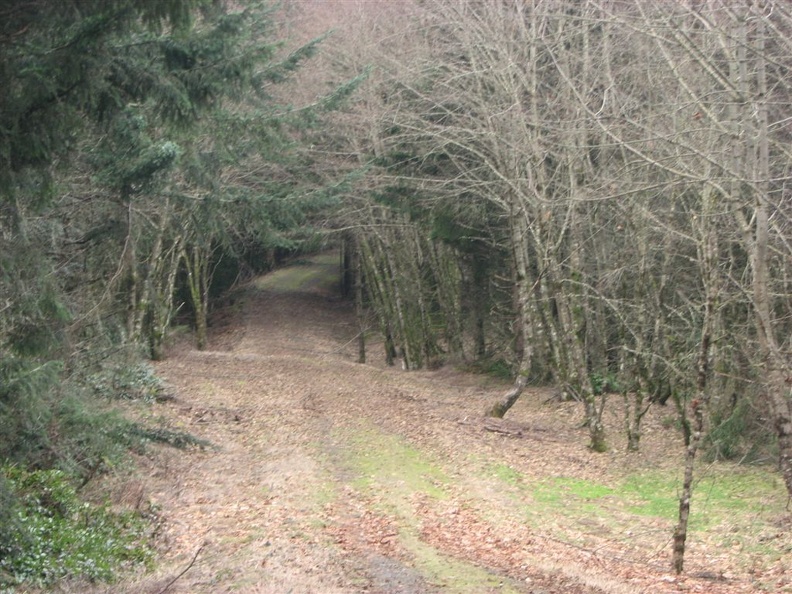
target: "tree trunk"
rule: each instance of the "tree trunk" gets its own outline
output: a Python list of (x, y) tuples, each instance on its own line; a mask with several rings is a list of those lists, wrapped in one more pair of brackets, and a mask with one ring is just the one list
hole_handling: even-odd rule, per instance
[(778, 442), (779, 454), (779, 465), (789, 496), (792, 497), (792, 400), (790, 396), (790, 384), (792, 380), (789, 365), (776, 340), (768, 266), (769, 216), (768, 212), (770, 171), (769, 154), (769, 131), (767, 97), (768, 89), (765, 59), (765, 25), (760, 19), (756, 26), (757, 78), (758, 159), (756, 179), (760, 180), (756, 191), (755, 206), (755, 241), (752, 261), (753, 273), (753, 296), (755, 308), (755, 320), (759, 342), (766, 368), (766, 387)]
[(677, 575), (683, 572), (684, 560), (693, 484), (694, 469), (697, 452), (704, 436), (706, 414), (709, 408), (710, 392), (708, 385), (711, 343), (716, 311), (716, 306), (720, 290), (717, 243), (712, 222), (715, 200), (713, 193), (705, 189), (702, 195), (702, 215), (699, 224), (700, 236), (698, 250), (699, 267), (705, 296), (704, 307), (696, 370), (695, 397), (690, 404), (693, 419), (690, 438), (686, 449), (684, 479), (679, 504), (678, 521), (673, 537), (673, 548), (672, 565)]
[(358, 363), (366, 363), (366, 332), (365, 313), (363, 299), (363, 275), (360, 249), (357, 241), (352, 248), (351, 261), (351, 266), (353, 270), (354, 280), (354, 296), (356, 317), (358, 329)]
[(524, 375), (518, 375), (511, 390), (505, 394), (503, 398), (495, 404), (486, 412), (486, 416), (498, 418), (503, 418), (508, 410), (515, 404), (523, 392), (527, 384), (528, 378)]
[(640, 450), (641, 428), (641, 420), (648, 408), (644, 406), (645, 393), (642, 387), (636, 381), (630, 393), (626, 386), (623, 390), (623, 397), (625, 404), (625, 427), (627, 438), (627, 452), (637, 452)]
[(125, 287), (127, 304), (127, 317), (126, 321), (127, 339), (133, 343), (139, 342), (142, 327), (139, 297), (141, 293), (141, 282), (137, 259), (137, 242), (132, 205), (130, 201), (127, 214), (127, 235), (124, 255), (128, 276), (127, 286)]
[(701, 404), (697, 399), (693, 401), (694, 428), (691, 441), (686, 450), (682, 491), (679, 501), (678, 522), (673, 537), (673, 552), (672, 565), (674, 570), (678, 575), (683, 572), (690, 507), (693, 488), (693, 482), (695, 459), (700, 442), (704, 423), (704, 415)]
[(210, 275), (210, 267), (213, 250), (210, 246), (195, 244), (183, 251), (183, 259), (187, 273), (188, 286), (194, 311), (194, 317), (196, 332), (196, 348), (203, 351), (208, 343), (208, 320)]
[(487, 316), (487, 290), (489, 281), (486, 272), (486, 264), (481, 257), (477, 256), (471, 260), (471, 269), (472, 285), (470, 288), (472, 294), (474, 326), (473, 331), (474, 355), (477, 360), (482, 360), (487, 354), (485, 322)]
[(771, 409), (774, 419), (774, 427), (777, 437), (779, 453), (779, 469), (782, 475), (788, 495), (792, 500), (792, 401), (789, 394), (790, 377), (777, 368), (773, 362), (768, 362), (768, 394), (771, 404)]
[(696, 393), (696, 397), (691, 404), (691, 410), (693, 417), (693, 428), (689, 444), (686, 449), (684, 476), (681, 495), (679, 501), (678, 521), (673, 537), (673, 550), (672, 565), (675, 572), (681, 574), (684, 568), (684, 560), (691, 500), (693, 489), (693, 480), (696, 454), (703, 438), (705, 414), (709, 398), (707, 388), (708, 364), (710, 341), (710, 319), (711, 313), (708, 306), (702, 335), (698, 365), (698, 375)]
[[(153, 360), (161, 360), (165, 358), (164, 347), (168, 329), (174, 312), (173, 299), (181, 254), (181, 236), (176, 236), (166, 256), (162, 257), (156, 268), (156, 276), (154, 280), (157, 284), (155, 292), (155, 297), (152, 301), (149, 334), (150, 355)], [(163, 265), (167, 265), (167, 270), (162, 270)]]
[(532, 363), (533, 353), (533, 325), (530, 299), (532, 291), (529, 282), (528, 272), (527, 221), (524, 211), (515, 205), (512, 211), (511, 219), (513, 256), (516, 275), (517, 301), (516, 311), (518, 332), (522, 345), (516, 378), (512, 389), (497, 403), (487, 410), (487, 416), (502, 418), (511, 407), (515, 404), (526, 387)]
[(391, 253), (386, 246), (381, 248), (386, 274), (385, 278), (389, 285), (389, 293), (393, 295), (393, 305), (400, 338), (402, 365), (405, 370), (412, 370), (420, 368), (420, 349), (413, 339), (413, 331), (406, 307), (402, 289), (396, 277), (396, 271)]
[(365, 284), (371, 303), (378, 318), (384, 342), (384, 350), (386, 365), (393, 366), (397, 354), (391, 327), (391, 321), (393, 314), (392, 296), (388, 293), (388, 289), (383, 278), (370, 241), (365, 235), (361, 235), (359, 243), (360, 249), (360, 262), (364, 278), (368, 281)]
[(444, 314), (445, 326), (444, 332), (446, 345), (450, 356), (455, 360), (464, 360), (462, 313), (459, 270), (453, 254), (434, 242), (430, 241), (428, 247), (430, 264), (435, 281), (438, 304)]
[[(129, 322), (131, 329), (130, 339), (138, 343), (148, 345), (149, 355), (152, 359), (163, 358), (162, 346), (172, 311), (173, 287), (168, 288), (172, 278), (175, 286), (175, 272), (171, 268), (164, 270), (169, 260), (165, 248), (172, 215), (169, 198), (165, 197), (159, 215), (159, 220), (154, 230), (154, 242), (141, 267), (146, 272), (141, 276), (136, 259), (134, 240), (130, 242), (131, 246), (130, 255), (132, 270), (130, 298), (131, 318)], [(132, 210), (130, 206), (130, 228), (132, 219)], [(173, 248), (178, 255), (178, 244)], [(180, 241), (176, 238), (175, 245)]]

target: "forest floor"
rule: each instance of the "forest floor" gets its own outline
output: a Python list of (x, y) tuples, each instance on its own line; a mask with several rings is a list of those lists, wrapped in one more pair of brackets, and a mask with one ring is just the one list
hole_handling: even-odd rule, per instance
[(670, 408), (657, 407), (648, 413), (640, 454), (624, 452), (621, 398), (612, 395), (606, 416), (612, 450), (604, 454), (589, 452), (579, 404), (556, 401), (548, 388), (529, 389), (503, 422), (483, 419), (482, 412), (509, 389), (508, 383), (446, 366), (434, 371), (406, 372), (382, 364), (381, 345), (371, 344), (368, 364), (357, 364), (356, 325), (351, 305), (337, 297), (337, 257), (325, 254), (254, 280), (215, 316), (210, 350), (194, 351), (186, 336), (172, 344), (168, 359), (155, 367), (172, 389), (175, 398), (136, 411), (144, 419), (206, 439), (212, 446), (184, 451), (155, 447), (132, 474), (118, 475), (112, 488), (117, 502), (153, 501), (162, 519), (159, 537), (161, 554), (155, 571), (91, 591), (159, 594), (240, 592), (253, 594), (414, 593), (703, 593), (792, 592), (792, 521), (780, 479), (768, 468), (701, 463), (684, 575), (670, 572), (670, 551), (683, 449)]

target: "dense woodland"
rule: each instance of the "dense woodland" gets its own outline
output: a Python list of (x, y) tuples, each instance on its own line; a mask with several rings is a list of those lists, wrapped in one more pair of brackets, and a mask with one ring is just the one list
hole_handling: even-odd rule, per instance
[[(112, 398), (157, 398), (161, 387), (143, 361), (163, 357), (169, 332), (189, 324), (199, 350), (208, 344), (207, 324), (213, 306), (228, 290), (291, 255), (332, 248), (342, 251), (343, 290), (357, 310), (360, 360), (379, 355), (409, 371), (448, 364), (511, 378), (514, 387), (487, 413), (502, 417), (529, 383), (558, 386), (558, 398), (579, 400), (593, 450), (640, 449), (642, 419), (651, 405), (674, 408), (688, 449), (674, 560), (680, 572), (695, 457), (775, 464), (792, 496), (792, 203), (788, 186), (792, 164), (792, 8), (785, 2), (570, 0), (480, 2), (457, 0), (401, 2), (235, 2), (219, 0), (1, 0), (0, 5), (0, 452), (0, 529), (0, 581), (58, 579), (57, 571), (25, 561), (34, 536), (28, 508), (34, 494), (48, 491), (55, 509), (147, 439), (180, 445), (191, 438), (131, 424), (107, 408)], [(606, 406), (624, 410), (624, 434), (606, 436), (600, 419)]]

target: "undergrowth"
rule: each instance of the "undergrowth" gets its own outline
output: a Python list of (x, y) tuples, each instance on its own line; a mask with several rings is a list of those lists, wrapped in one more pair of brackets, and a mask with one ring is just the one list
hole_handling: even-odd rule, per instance
[(209, 443), (185, 432), (139, 423), (124, 417), (113, 400), (137, 401), (150, 405), (164, 397), (165, 387), (151, 367), (133, 356), (97, 357), (92, 361), (86, 355), (85, 360), (39, 365), (13, 357), (0, 358), (0, 594), (25, 586), (45, 588), (61, 580), (111, 580), (127, 567), (150, 563), (153, 557), (148, 544), (154, 516), (133, 512), (115, 512), (104, 506), (84, 502), (79, 495), (80, 488), (104, 474), (129, 463), (129, 452), (144, 453), (151, 442), (179, 448), (206, 447)]
[(167, 395), (166, 386), (156, 374), (152, 366), (146, 363), (137, 363), (130, 365), (121, 365), (104, 367), (87, 376), (86, 381), (96, 395), (107, 399), (132, 400), (137, 400), (149, 403), (166, 399)]
[(14, 587), (24, 583), (45, 587), (65, 577), (110, 581), (124, 568), (152, 564), (154, 556), (150, 543), (152, 521), (139, 512), (113, 512), (108, 507), (89, 504), (78, 497), (75, 484), (64, 471), (56, 470), (42, 470), (28, 471), (15, 466), (0, 467), (0, 502), (3, 506), (0, 528), (0, 586), (7, 592), (14, 592)]

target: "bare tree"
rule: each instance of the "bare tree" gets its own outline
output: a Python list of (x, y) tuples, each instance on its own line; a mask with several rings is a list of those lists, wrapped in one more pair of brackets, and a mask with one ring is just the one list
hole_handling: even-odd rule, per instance
[[(705, 427), (711, 391), (708, 387), (713, 369), (730, 363), (726, 336), (740, 344), (755, 344), (758, 358), (745, 351), (756, 367), (755, 378), (763, 385), (778, 437), (781, 469), (790, 492), (790, 438), (789, 355), (785, 342), (789, 330), (777, 312), (783, 310), (785, 297), (779, 286), (780, 255), (789, 254), (787, 242), (772, 223), (773, 214), (783, 219), (781, 198), (790, 162), (780, 113), (771, 119), (771, 107), (789, 104), (787, 83), (789, 14), (782, 5), (772, 2), (737, 7), (725, 2), (714, 1), (694, 4), (638, 3), (635, 14), (614, 3), (600, 3), (625, 27), (637, 32), (653, 45), (662, 60), (653, 74), (663, 80), (664, 104), (674, 109), (664, 116), (631, 119), (628, 126), (615, 127), (603, 122), (604, 131), (636, 159), (661, 175), (668, 190), (687, 188), (686, 203), (694, 207), (690, 234), (702, 297), (694, 398), (689, 403), (692, 421), (679, 519), (674, 546), (674, 568), (682, 571), (687, 518), (690, 504), (693, 464)], [(750, 310), (755, 332), (749, 332), (748, 319), (723, 317)], [(727, 308), (727, 304), (747, 298), (747, 308)]]

